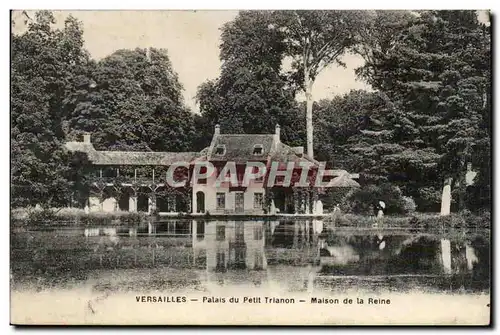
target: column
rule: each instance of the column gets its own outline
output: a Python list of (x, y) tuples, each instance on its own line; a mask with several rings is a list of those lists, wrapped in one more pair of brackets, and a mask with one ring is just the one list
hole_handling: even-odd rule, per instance
[(310, 195), (310, 191), (309, 190), (306, 194), (305, 201), (305, 213), (307, 214), (311, 214), (310, 205), (310, 199), (311, 199)]
[(134, 194), (131, 195), (129, 199), (129, 212), (137, 212), (137, 195), (135, 191)]
[(197, 198), (194, 186), (193, 188), (190, 193), (191, 193), (191, 200), (192, 198), (191, 207), (191, 213), (196, 213), (197, 209)]
[(196, 240), (197, 235), (197, 221), (195, 220), (191, 220), (190, 226), (191, 225), (192, 242), (192, 246), (194, 249), (197, 239)]
[(294, 224), (293, 241), (293, 247), (295, 250), (298, 246), (299, 230), (299, 223), (295, 221)]
[(191, 213), (192, 211), (192, 196), (190, 196), (189, 192), (186, 196), (186, 211), (187, 213)]
[(150, 194), (148, 198), (148, 213), (151, 214), (156, 211), (156, 194)]
[(176, 199), (177, 195), (175, 194), (169, 194), (168, 196), (169, 208), (169, 212), (177, 212), (176, 205)]
[(293, 190), (293, 200), (294, 210), (294, 214), (298, 214), (299, 206), (299, 199), (300, 195), (298, 193), (294, 188)]
[(319, 199), (317, 190), (315, 189), (313, 189), (312, 200), (312, 206), (311, 213), (315, 215), (321, 214), (323, 213), (318, 213), (318, 199)]
[(310, 221), (308, 220), (306, 220), (305, 225), (305, 231), (306, 237), (306, 241), (309, 242), (310, 238)]

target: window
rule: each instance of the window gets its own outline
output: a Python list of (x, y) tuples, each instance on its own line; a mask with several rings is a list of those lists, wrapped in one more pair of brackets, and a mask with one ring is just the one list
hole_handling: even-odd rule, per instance
[[(205, 178), (200, 178), (197, 180), (198, 184), (202, 185), (203, 183), (203, 185), (207, 184), (207, 179)], [(207, 167), (205, 166), (201, 166), (200, 169), (200, 176), (201, 174), (205, 175), (207, 172)]]
[(221, 270), (224, 269), (225, 269), (225, 253), (223, 252), (217, 252), (216, 257), (216, 268)]
[(238, 223), (237, 221), (235, 228), (235, 241), (238, 242), (244, 242), (244, 226), (242, 222)]
[(254, 208), (257, 209), (262, 209), (263, 205), (263, 194), (261, 193), (254, 193)]
[(239, 248), (235, 250), (235, 264), (237, 268), (244, 268), (246, 264), (246, 254), (245, 249), (239, 249)]
[(263, 234), (262, 226), (255, 226), (253, 230), (254, 236), (254, 240), (262, 240)]
[(224, 241), (225, 239), (225, 226), (219, 225), (217, 226), (216, 227), (216, 240), (219, 241)]
[(216, 208), (219, 209), (225, 209), (225, 193), (219, 192), (216, 195)]
[[(260, 183), (264, 181), (264, 176), (260, 176), (256, 178), (255, 177), (255, 182), (259, 182)], [(252, 172), (254, 174), (256, 174), (259, 170), (257, 166), (254, 166)]]
[(263, 146), (260, 144), (258, 144), (254, 146), (253, 151), (253, 155), (262, 155), (263, 153)]
[(225, 153), (225, 145), (219, 145), (216, 147), (215, 154), (219, 156), (223, 156)]

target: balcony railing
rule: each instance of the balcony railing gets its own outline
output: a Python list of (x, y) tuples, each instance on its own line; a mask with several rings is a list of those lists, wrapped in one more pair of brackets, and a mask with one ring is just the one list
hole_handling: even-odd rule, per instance
[[(167, 172), (163, 169), (157, 170), (153, 169), (146, 172), (140, 169), (131, 170), (127, 168), (126, 172), (117, 168), (108, 167), (97, 170), (93, 173), (93, 182), (98, 183), (114, 184), (118, 182), (122, 184), (138, 184), (142, 185), (161, 184), (166, 182), (167, 176)], [(183, 178), (189, 180), (189, 171), (188, 175)], [(177, 180), (180, 177), (176, 175), (174, 178)]]
[(92, 177), (92, 183), (113, 184), (120, 183), (118, 184), (135, 185), (133, 184), (141, 185), (145, 185), (162, 184), (166, 183), (166, 179), (157, 177), (153, 178), (154, 177), (134, 177), (121, 176), (117, 177)]

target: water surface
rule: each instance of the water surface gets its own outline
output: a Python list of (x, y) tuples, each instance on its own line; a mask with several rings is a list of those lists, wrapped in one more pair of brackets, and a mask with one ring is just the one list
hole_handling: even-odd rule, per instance
[(320, 293), (365, 290), (369, 292), (384, 290), (407, 292), (419, 290), (437, 292), (489, 292), (490, 248), (488, 231), (468, 230), (442, 232), (431, 232), (400, 229), (390, 230), (337, 228), (331, 229), (318, 220), (269, 221), (166, 220), (161, 222), (125, 227), (44, 227), (18, 228), (11, 232), (11, 283), (14, 290), (34, 289), (39, 291), (52, 288), (86, 288), (96, 292), (129, 291), (159, 291), (171, 293), (182, 291), (214, 293), (223, 288), (267, 291)]

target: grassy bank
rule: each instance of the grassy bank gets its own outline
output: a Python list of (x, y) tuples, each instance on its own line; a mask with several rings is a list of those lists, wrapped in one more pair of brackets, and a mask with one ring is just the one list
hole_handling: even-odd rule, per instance
[[(126, 226), (138, 224), (151, 220), (151, 216), (145, 213), (135, 213), (123, 211), (109, 212), (95, 212), (87, 213), (82, 209), (73, 208), (49, 209), (21, 208), (11, 210), (11, 224), (18, 225), (99, 225)], [(382, 228), (411, 228), (427, 230), (450, 228), (472, 228), (489, 229), (491, 225), (491, 216), (488, 211), (479, 215), (468, 212), (461, 213), (453, 213), (447, 216), (441, 216), (437, 213), (416, 213), (406, 216), (384, 216), (382, 223)], [(323, 218), (323, 222), (329, 227), (343, 227), (372, 228), (377, 222), (376, 217), (346, 213), (329, 215)], [(278, 220), (278, 218), (269, 218), (261, 217), (260, 220)], [(220, 219), (234, 219), (229, 217), (216, 217)], [(282, 220), (294, 220), (294, 217), (290, 217)], [(297, 220), (304, 220), (304, 218), (297, 217)]]
[(126, 226), (138, 224), (147, 221), (149, 215), (145, 213), (137, 213), (122, 211), (118, 211), (110, 213), (104, 212), (97, 212), (85, 213), (84, 209), (72, 208), (52, 208), (48, 209), (30, 208), (20, 208), (11, 210), (11, 223), (16, 226), (23, 225), (108, 225), (117, 226), (124, 225)]
[[(447, 216), (441, 216), (436, 213), (417, 213), (407, 216), (387, 216), (383, 217), (382, 223), (381, 227), (390, 228), (404, 228), (427, 229), (458, 228), (472, 228), (489, 229), (491, 226), (491, 216), (489, 212), (485, 212), (480, 215), (473, 214), (468, 211), (463, 213), (453, 213)], [(332, 227), (349, 227), (370, 228), (374, 226), (377, 222), (376, 218), (372, 216), (366, 216), (351, 214), (341, 214), (339, 215), (331, 215), (323, 219), (325, 223)]]

